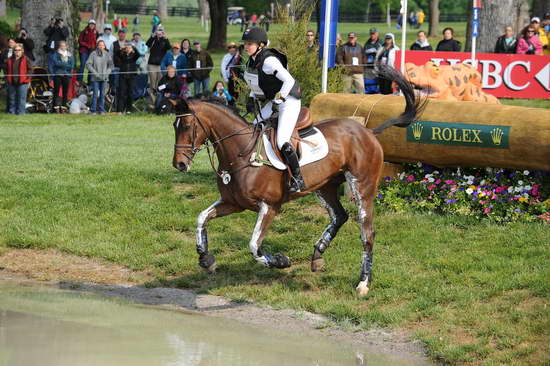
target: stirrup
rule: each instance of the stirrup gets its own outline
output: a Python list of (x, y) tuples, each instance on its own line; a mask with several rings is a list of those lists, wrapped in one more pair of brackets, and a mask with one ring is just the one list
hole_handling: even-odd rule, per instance
[(291, 177), (289, 187), (289, 192), (291, 193), (295, 193), (305, 191), (306, 189), (305, 183), (303, 179), (300, 174), (300, 176), (296, 178), (295, 177)]

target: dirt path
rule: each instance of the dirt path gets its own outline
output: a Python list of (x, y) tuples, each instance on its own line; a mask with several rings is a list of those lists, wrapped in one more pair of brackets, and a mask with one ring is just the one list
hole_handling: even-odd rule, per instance
[(139, 285), (154, 279), (151, 273), (132, 271), (124, 267), (101, 261), (65, 254), (57, 251), (9, 250), (0, 256), (0, 279), (14, 279), (24, 281), (35, 280), (46, 281), (52, 285), (67, 289), (84, 291), (131, 300), (139, 303), (164, 306), (190, 312), (197, 312), (211, 316), (222, 317), (296, 333), (320, 335), (358, 346), (376, 347), (379, 351), (388, 352), (403, 358), (416, 360), (420, 363), (427, 361), (424, 349), (420, 342), (412, 341), (405, 332), (385, 329), (373, 329), (366, 331), (339, 327), (326, 317), (316, 314), (288, 309), (278, 310), (268, 307), (263, 307), (250, 303), (234, 302), (219, 296), (197, 294), (192, 291), (173, 288), (149, 288)]

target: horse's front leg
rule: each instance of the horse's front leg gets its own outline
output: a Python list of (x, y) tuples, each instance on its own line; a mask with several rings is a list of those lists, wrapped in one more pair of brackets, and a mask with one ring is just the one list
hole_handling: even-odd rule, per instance
[(208, 252), (208, 243), (206, 227), (207, 222), (212, 219), (228, 215), (234, 213), (241, 212), (243, 209), (232, 204), (227, 203), (220, 199), (205, 210), (200, 213), (197, 222), (196, 241), (197, 239), (196, 249), (199, 256), (199, 265), (203, 268), (210, 272), (214, 272), (216, 268), (216, 264), (214, 256)]
[(256, 261), (268, 267), (281, 268), (285, 268), (290, 267), (290, 261), (288, 257), (278, 253), (274, 255), (271, 255), (260, 248), (261, 244), (270, 225), (277, 213), (278, 210), (264, 202), (260, 202), (257, 219), (249, 246), (251, 253)]

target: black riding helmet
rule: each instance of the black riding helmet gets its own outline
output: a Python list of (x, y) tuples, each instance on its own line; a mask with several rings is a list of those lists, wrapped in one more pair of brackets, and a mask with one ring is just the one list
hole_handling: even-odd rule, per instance
[(262, 44), (267, 45), (268, 41), (268, 37), (266, 31), (258, 27), (253, 27), (251, 28), (247, 28), (243, 34), (241, 41), (245, 42), (247, 41), (251, 42), (255, 42), (259, 44), (264, 43)]

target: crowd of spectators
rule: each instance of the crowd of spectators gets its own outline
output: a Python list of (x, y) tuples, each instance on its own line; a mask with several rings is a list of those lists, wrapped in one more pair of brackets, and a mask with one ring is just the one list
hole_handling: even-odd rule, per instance
[[(239, 48), (234, 42), (229, 42), (220, 67), (220, 78), (210, 90), (210, 75), (214, 68), (212, 57), (202, 46), (200, 41), (185, 39), (176, 43), (170, 42), (156, 11), (151, 21), (152, 33), (146, 42), (136, 30), (130, 39), (127, 35), (128, 19), (116, 17), (115, 29), (117, 37), (113, 34), (113, 25), (104, 24), (101, 34), (92, 18), (78, 36), (78, 59), (70, 52), (67, 42), (69, 31), (61, 18), (52, 18), (44, 31), (47, 40), (42, 49), (46, 55), (47, 69), (53, 91), (52, 108), (54, 112), (63, 113), (69, 111), (68, 88), (75, 72), (78, 82), (86, 86), (91, 97), (90, 113), (106, 113), (106, 97), (110, 95), (114, 108), (110, 109), (119, 113), (131, 113), (137, 85), (145, 83), (148, 106), (160, 113), (171, 110), (170, 103), (177, 97), (214, 95), (226, 104), (234, 104), (237, 94), (235, 81), (242, 77), (242, 59)], [(376, 76), (376, 65), (384, 64), (394, 68), (396, 53), (399, 49), (393, 33), (387, 33), (382, 38), (376, 28), (371, 28), (367, 39), (363, 46), (358, 42), (357, 32), (349, 32), (346, 44), (338, 37), (338, 48), (336, 54), (336, 62), (345, 67), (344, 92), (389, 94), (393, 92), (391, 82)], [(7, 39), (6, 45), (0, 52), (0, 60), (8, 88), (8, 94), (6, 111), (13, 114), (25, 114), (26, 97), (32, 75), (32, 66), (35, 59), (35, 46), (26, 29), (21, 28), (16, 39)], [(511, 26), (506, 27), (502, 36), (497, 39), (494, 53), (550, 55), (550, 13), (546, 13), (543, 18), (533, 17), (528, 25), (517, 35)], [(435, 47), (435, 51), (460, 52), (463, 46), (454, 37), (454, 30), (448, 26), (442, 33), (443, 37)], [(433, 51), (424, 31), (419, 30), (415, 41), (409, 48), (416, 51)], [(244, 25), (266, 24), (270, 19), (265, 16), (246, 16), (242, 14)], [(317, 52), (315, 32), (309, 29), (306, 34), (306, 52)], [(420, 27), (424, 21), (424, 14), (421, 10), (411, 14), (408, 20), (414, 27)], [(135, 30), (139, 22), (137, 15), (133, 22)]]
[[(127, 19), (115, 17), (116, 38), (111, 24), (104, 24), (101, 34), (94, 20), (90, 19), (78, 37), (78, 52), (74, 54), (70, 52), (67, 42), (69, 31), (61, 18), (53, 18), (44, 30), (47, 40), (43, 47), (47, 62), (46, 70), (52, 90), (51, 110), (56, 113), (65, 113), (73, 110), (70, 105), (78, 106), (86, 99), (76, 94), (73, 104), (68, 98), (70, 82), (77, 83), (86, 96), (91, 95), (90, 113), (106, 114), (106, 100), (112, 104), (110, 111), (121, 113), (132, 113), (137, 88), (144, 82), (146, 86), (145, 98), (149, 107), (160, 113), (172, 110), (170, 103), (178, 97), (203, 96), (213, 94), (226, 104), (234, 104), (236, 97), (235, 79), (242, 76), (242, 59), (238, 46), (233, 42), (229, 43), (219, 71), (220, 79), (211, 90), (210, 78), (214, 65), (211, 55), (203, 48), (199, 40), (184, 39), (180, 42), (171, 43), (156, 12), (152, 20), (152, 33), (145, 42), (139, 32), (134, 32), (131, 38), (127, 34)], [(0, 55), (1, 67), (6, 77), (8, 93), (6, 112), (13, 114), (25, 114), (27, 94), (33, 73), (34, 43), (23, 27), (16, 39), (7, 39), (5, 47), (0, 44)], [(82, 112), (88, 108), (76, 108)]]

